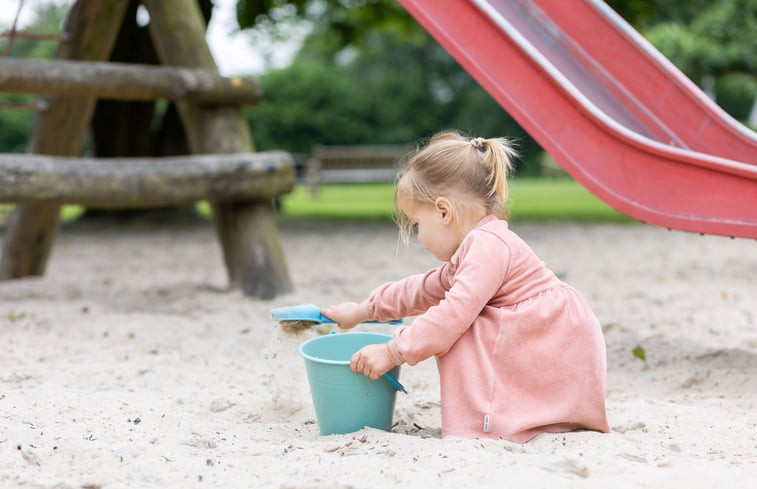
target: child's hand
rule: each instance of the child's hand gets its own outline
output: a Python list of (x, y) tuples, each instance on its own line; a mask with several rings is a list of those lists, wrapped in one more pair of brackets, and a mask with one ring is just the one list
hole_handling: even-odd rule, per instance
[(377, 379), (396, 365), (388, 349), (387, 344), (375, 344), (366, 346), (354, 354), (351, 359), (350, 367), (353, 372), (362, 373), (373, 380)]
[(362, 322), (370, 319), (367, 311), (356, 302), (347, 302), (330, 306), (321, 310), (322, 314), (337, 322), (338, 327), (341, 329), (350, 329)]

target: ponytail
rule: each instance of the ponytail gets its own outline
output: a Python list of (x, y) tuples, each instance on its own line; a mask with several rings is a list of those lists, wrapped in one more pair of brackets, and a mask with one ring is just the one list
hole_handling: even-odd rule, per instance
[(489, 175), (488, 181), (490, 186), (489, 197), (498, 195), (503, 203), (507, 202), (509, 192), (507, 179), (514, 167), (513, 161), (517, 154), (509, 140), (500, 137), (487, 139), (479, 138), (475, 138), (471, 139), (471, 146), (477, 149), (483, 149), (482, 160), (482, 164), (487, 168)]

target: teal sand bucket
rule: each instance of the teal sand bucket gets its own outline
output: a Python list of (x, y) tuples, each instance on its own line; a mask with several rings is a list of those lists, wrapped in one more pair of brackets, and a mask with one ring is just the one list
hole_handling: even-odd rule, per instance
[[(365, 375), (352, 372), (349, 366), (352, 355), (364, 346), (372, 344), (383, 344), (393, 337), (386, 334), (368, 332), (351, 332), (326, 335), (310, 339), (301, 344), (299, 352), (305, 361), (306, 371), (321, 435), (352, 433), (368, 426), (388, 431), (391, 427), (397, 390), (385, 376), (373, 381)], [(397, 366), (388, 372), (397, 379), (401, 367)]]

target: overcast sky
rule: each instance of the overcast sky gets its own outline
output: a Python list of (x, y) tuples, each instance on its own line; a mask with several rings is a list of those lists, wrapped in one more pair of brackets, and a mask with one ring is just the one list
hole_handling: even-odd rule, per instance
[[(269, 64), (274, 67), (283, 66), (287, 64), (296, 50), (297, 43), (272, 46), (268, 43), (258, 52), (252, 49), (249, 35), (243, 32), (239, 32), (236, 24), (234, 11), (236, 0), (213, 0), (215, 7), (208, 30), (208, 42), (217, 64), (222, 75), (228, 76), (235, 75), (259, 74), (265, 70), (266, 62), (262, 51), (269, 51)], [(0, 32), (10, 28), (18, 8), (19, 0), (0, 0)], [(50, 2), (52, 0), (25, 0), (19, 21), (18, 29), (23, 29), (34, 17), (35, 6)], [(68, 5), (72, 4), (74, 0), (53, 0), (57, 3)]]

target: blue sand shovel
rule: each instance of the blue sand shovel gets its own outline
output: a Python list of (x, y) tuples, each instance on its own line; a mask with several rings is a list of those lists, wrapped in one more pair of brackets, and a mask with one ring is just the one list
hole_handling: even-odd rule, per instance
[[(293, 332), (297, 330), (306, 329), (319, 324), (336, 324), (335, 321), (325, 316), (321, 312), (321, 308), (315, 304), (301, 304), (292, 306), (278, 308), (271, 311), (271, 319), (279, 322), (283, 326), (288, 328)], [(369, 323), (399, 324), (403, 322), (401, 318), (388, 321), (382, 321), (370, 320), (364, 322)]]

